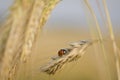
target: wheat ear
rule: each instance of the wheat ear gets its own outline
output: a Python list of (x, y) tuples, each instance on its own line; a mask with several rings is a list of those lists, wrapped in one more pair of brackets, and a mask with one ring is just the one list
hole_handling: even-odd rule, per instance
[(83, 56), (89, 46), (90, 48), (91, 44), (92, 46), (94, 42), (95, 43), (99, 41), (97, 40), (93, 41), (89, 41), (83, 45), (79, 47), (74, 48), (69, 54), (60, 58), (56, 60), (54, 60), (48, 63), (44, 66), (41, 67), (41, 71), (46, 73), (50, 75), (53, 75), (54, 74), (59, 70), (65, 65), (70, 62), (77, 60), (81, 57)]

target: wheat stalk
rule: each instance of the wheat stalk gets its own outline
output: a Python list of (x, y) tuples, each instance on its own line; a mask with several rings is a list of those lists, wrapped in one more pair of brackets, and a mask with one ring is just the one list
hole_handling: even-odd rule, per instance
[(100, 30), (100, 26), (94, 11), (92, 8), (92, 7), (89, 2), (89, 0), (84, 0), (84, 1), (90, 12), (95, 22), (95, 23), (97, 30), (98, 37), (100, 40), (100, 46), (101, 46), (104, 57), (106, 66), (108, 66), (106, 68), (107, 74), (109, 77), (108, 76), (109, 80), (111, 80), (111, 76), (109, 71), (109, 67), (108, 60), (106, 54), (105, 46), (103, 42), (103, 38), (101, 28)]
[(59, 58), (48, 63), (44, 66), (41, 67), (41, 71), (46, 73), (50, 75), (52, 75), (56, 73), (58, 71), (65, 65), (70, 62), (77, 60), (81, 57), (83, 56), (89, 46), (90, 48), (91, 44), (92, 46), (94, 42), (95, 43), (99, 41), (97, 40), (93, 41), (86, 41), (86, 43), (81, 45), (80, 47), (76, 47), (72, 49), (72, 50), (69, 54)]
[(119, 56), (120, 52), (118, 47), (117, 47), (115, 39), (113, 30), (111, 21), (109, 12), (107, 7), (106, 0), (101, 0), (103, 1), (103, 5), (105, 10), (105, 13), (107, 18), (107, 22), (106, 23), (109, 30), (110, 38), (111, 38), (113, 47), (115, 58), (116, 67), (118, 80), (120, 80), (120, 63), (119, 59), (120, 61)]
[[(13, 69), (12, 69), (14, 66), (15, 62), (14, 57), (19, 54), (20, 56), (20, 52), (17, 50), (21, 50), (20, 48), (23, 46), (19, 43), (23, 43), (23, 38), (25, 29), (24, 24), (23, 22), (26, 20), (26, 16), (24, 11), (23, 10), (23, 14), (21, 10), (22, 10), (22, 6), (20, 5), (18, 1), (16, 1), (11, 10), (11, 16), (10, 14), (11, 20), (11, 24), (7, 26), (11, 27), (10, 31), (6, 44), (5, 49), (3, 53), (4, 53), (2, 64), (1, 71), (1, 80), (6, 80), (10, 79), (12, 72), (14, 73)], [(16, 63), (18, 61), (17, 59)], [(20, 20), (21, 20), (23, 21), (19, 21)], [(13, 42), (14, 40), (14, 44)], [(22, 20), (23, 19), (25, 20)]]

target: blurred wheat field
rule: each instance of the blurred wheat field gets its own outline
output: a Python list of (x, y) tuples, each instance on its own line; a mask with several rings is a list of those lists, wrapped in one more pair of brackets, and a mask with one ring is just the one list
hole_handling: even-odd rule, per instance
[[(119, 54), (119, 51), (117, 50), (117, 58), (114, 53), (115, 53), (114, 48), (112, 44), (115, 41), (115, 45), (117, 43), (117, 47), (119, 49), (120, 43), (119, 40), (120, 40), (119, 34), (115, 35), (115, 40), (112, 41), (109, 35), (112, 35), (109, 33), (109, 30), (107, 30), (104, 32), (102, 30), (99, 24), (98, 24), (98, 26), (101, 30), (100, 32), (97, 31), (94, 16), (92, 16), (92, 14), (95, 15), (94, 8), (92, 14), (89, 12), (90, 7), (92, 11), (92, 7), (89, 6), (89, 3), (91, 1), (85, 0), (85, 1), (88, 1), (88, 3), (85, 3), (84, 0), (83, 0), (84, 6), (83, 7), (84, 10), (83, 10), (86, 15), (87, 20), (86, 20), (86, 24), (88, 20), (88, 25), (89, 27), (82, 27), (78, 25), (78, 27), (62, 25), (57, 26), (58, 28), (55, 28), (56, 26), (53, 25), (52, 27), (51, 25), (46, 25), (43, 27), (46, 21), (48, 22), (47, 24), (49, 24), (49, 21), (50, 19), (47, 18), (51, 11), (55, 6), (58, 1), (58, 0), (41, 0), (40, 2), (39, 0), (16, 0), (16, 4), (14, 4), (15, 8), (13, 8), (13, 10), (11, 10), (11, 13), (10, 16), (7, 21), (7, 19), (4, 26), (0, 28), (0, 46), (1, 46), (1, 48), (0, 48), (0, 61), (2, 62), (0, 63), (0, 68), (1, 68), (0, 72), (1, 71), (1, 75), (3, 75), (4, 78), (0, 78), (0, 80), (119, 80), (119, 66), (116, 68), (116, 58), (118, 59), (118, 65), (120, 60), (120, 54)], [(78, 41), (78, 40), (100, 39), (100, 37), (99, 34), (102, 35), (103, 40), (101, 39), (102, 43), (99, 44), (95, 44), (95, 46), (91, 46), (90, 48), (89, 47), (85, 55), (78, 60), (74, 62), (72, 62), (65, 65), (59, 72), (57, 72), (56, 74), (51, 76), (50, 75), (45, 74), (46, 73), (40, 72), (40, 67), (50, 61), (50, 59), (53, 55), (56, 55), (59, 49), (68, 47), (70, 42)], [(30, 48), (31, 49), (30, 56), (29, 55), (24, 55), (24, 54), (20, 53), (26, 51), (26, 54), (28, 53), (29, 54), (29, 50), (28, 51), (26, 50), (27, 48), (22, 46), (22, 47), (18, 45), (21, 45), (21, 44), (26, 45), (26, 44), (23, 44), (24, 40), (23, 38), (25, 38), (25, 43), (27, 43), (28, 40), (28, 43), (29, 43), (29, 37), (27, 33), (27, 36), (25, 36), (26, 34), (24, 34), (31, 25), (35, 27), (42, 27), (40, 29), (43, 29), (41, 33), (40, 30), (39, 31), (36, 31), (37, 36), (36, 36), (34, 41), (32, 41), (32, 47)], [(9, 44), (13, 46), (13, 51), (15, 52), (10, 54), (12, 56), (13, 59), (11, 59), (9, 56), (7, 52), (9, 52), (9, 49), (6, 48), (7, 41), (9, 42)], [(4, 66), (1, 66), (5, 64), (6, 60), (4, 61), (4, 59), (7, 59), (8, 57), (9, 67), (11, 70), (7, 72), (3, 73), (5, 70), (1, 70), (4, 69)], [(42, 8), (36, 8), (32, 11), (32, 9), (30, 8), (31, 4), (34, 5), (36, 2), (37, 6), (39, 6), (39, 3), (40, 3), (40, 6), (43, 6)], [(14, 75), (14, 69), (11, 69), (11, 66), (14, 67), (17, 64), (17, 67)], [(13, 30), (10, 28), (13, 26), (15, 27), (13, 31), (16, 31), (12, 33), (12, 31), (9, 30)], [(7, 77), (11, 76), (9, 73), (13, 71), (12, 77), (8, 78)], [(16, 35), (19, 35), (19, 37), (14, 38), (16, 36), (12, 35), (11, 35), (16, 33)], [(37, 23), (32, 22), (32, 18), (36, 20)], [(24, 60), (20, 60), (26, 58), (27, 61), (26, 63), (24, 63)], [(21, 7), (23, 7), (23, 13), (20, 12), (19, 10), (22, 10), (22, 8)], [(29, 13), (31, 9), (31, 15), (29, 15), (25, 13)], [(104, 48), (105, 49), (105, 53), (104, 53), (102, 48)], [(104, 47), (101, 48), (101, 44), (103, 44)], [(106, 28), (106, 25), (104, 25), (105, 29), (108, 29), (108, 28)], [(14, 41), (14, 43), (12, 42), (8, 41), (11, 40), (11, 41), (13, 40)], [(19, 4), (19, 1), (21, 1), (22, 3)], [(21, 22), (19, 21), (21, 19), (23, 20)], [(22, 26), (18, 28), (18, 24), (19, 26)], [(11, 37), (14, 37), (10, 39), (10, 35)], [(107, 19), (104, 20), (107, 22)], [(107, 23), (108, 26), (110, 23)], [(9, 33), (9, 31), (11, 32), (12, 34)], [(42, 9), (40, 11), (37, 10)], [(38, 13), (40, 14), (38, 17)], [(13, 18), (13, 22), (11, 22)], [(32, 31), (33, 28), (30, 29)], [(89, 7), (89, 9), (86, 8)], [(36, 16), (36, 13), (37, 13), (37, 16)], [(96, 19), (96, 21), (99, 19)], [(11, 25), (11, 23), (14, 23)], [(103, 34), (106, 34), (106, 35), (103, 35)], [(23, 37), (22, 40), (21, 37)], [(15, 41), (17, 41), (16, 44)], [(4, 49), (2, 47), (5, 47)], [(25, 57), (28, 56), (28, 58)], [(9, 61), (9, 58), (10, 58), (10, 61)], [(26, 1), (28, 1), (28, 3)], [(105, 3), (104, 5), (106, 5)], [(47, 19), (49, 20), (47, 21)], [(48, 26), (50, 27), (48, 28)], [(79, 29), (78, 27), (80, 27)], [(99, 15), (102, 16), (102, 15)], [(99, 23), (99, 20), (98, 23)], [(36, 28), (39, 29), (39, 28)], [(29, 30), (28, 33), (29, 33)], [(113, 36), (114, 36), (114, 33)], [(16, 40), (13, 39), (16, 39)]]

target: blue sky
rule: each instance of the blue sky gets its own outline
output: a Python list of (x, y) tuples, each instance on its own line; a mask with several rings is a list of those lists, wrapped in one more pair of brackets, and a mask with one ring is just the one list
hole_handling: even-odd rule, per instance
[[(68, 26), (72, 25), (77, 26), (77, 25), (86, 26), (86, 19), (85, 15), (84, 8), (83, 0), (62, 0), (53, 11), (51, 16), (50, 17), (49, 22), (48, 20), (47, 25), (56, 26), (62, 24)], [(120, 0), (107, 0), (108, 7), (110, 12), (112, 23), (113, 21), (113, 25), (117, 27), (120, 26), (120, 9), (119, 9), (120, 7), (119, 2), (120, 4)], [(7, 13), (8, 9), (8, 7), (12, 4), (13, 0), (0, 0), (0, 19), (3, 19)], [(95, 12), (98, 17), (99, 20), (100, 17), (99, 12), (97, 8), (97, 6), (95, 0), (90, 0), (90, 2), (92, 6), (95, 11)], [(97, 1), (101, 1), (103, 0), (99, 0)]]

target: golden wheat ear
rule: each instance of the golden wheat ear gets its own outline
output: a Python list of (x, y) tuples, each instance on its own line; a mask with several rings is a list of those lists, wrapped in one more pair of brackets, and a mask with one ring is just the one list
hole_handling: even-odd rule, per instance
[[(4, 31), (2, 31), (2, 34), (5, 35), (1, 37), (1, 34), (0, 36), (0, 47), (4, 47), (1, 49), (0, 48), (0, 53), (4, 55), (1, 55), (0, 54), (0, 58), (2, 56), (2, 60), (0, 60), (2, 64), (0, 64), (0, 80), (17, 80), (16, 77), (18, 74), (17, 72), (19, 68), (21, 65), (25, 65), (24, 62), (28, 62), (31, 55), (36, 42), (37, 42), (38, 36), (41, 30), (41, 29), (46, 22), (50, 13), (55, 6), (59, 1), (60, 0), (15, 0), (15, 1), (11, 7), (10, 13), (9, 15), (8, 22), (6, 22), (4, 27), (7, 28), (9, 28)], [(1, 28), (0, 32), (0, 34), (2, 29)]]
[[(60, 57), (57, 59), (53, 60), (40, 68), (42, 72), (44, 72), (50, 75), (53, 75), (54, 74), (59, 70), (65, 65), (69, 62), (71, 62), (77, 60), (81, 57), (83, 56), (81, 55), (85, 55), (84, 54), (89, 46), (90, 46), (94, 43), (98, 42), (98, 40), (94, 40), (96, 41), (87, 41), (86, 43), (79, 47), (75, 47), (71, 50), (69, 54), (62, 57)], [(77, 45), (77, 42), (76, 43)]]

